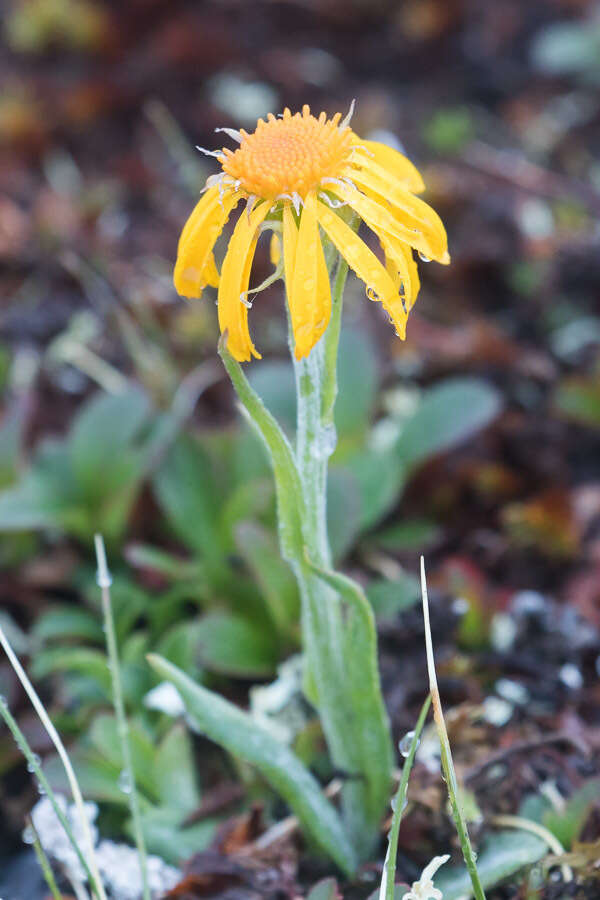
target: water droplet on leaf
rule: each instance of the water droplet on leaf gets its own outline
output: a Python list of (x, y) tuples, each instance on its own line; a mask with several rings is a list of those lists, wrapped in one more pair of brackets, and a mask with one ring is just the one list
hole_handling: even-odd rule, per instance
[(405, 734), (403, 738), (400, 740), (398, 746), (401, 754), (405, 759), (409, 756), (411, 745), (415, 735), (415, 732), (411, 730)]
[(128, 770), (123, 770), (120, 774), (118, 780), (118, 787), (122, 792), (126, 794), (130, 794), (132, 790), (131, 780), (127, 771)]

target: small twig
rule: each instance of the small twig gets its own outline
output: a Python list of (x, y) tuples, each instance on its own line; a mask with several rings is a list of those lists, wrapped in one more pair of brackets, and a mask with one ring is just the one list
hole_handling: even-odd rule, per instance
[(421, 555), (421, 583), (427, 662), (434, 717), (440, 743), (441, 761), (456, 829), (458, 834), (464, 859), (470, 878), (476, 900), (485, 900), (485, 894), (479, 877), (464, 815), (459, 799), (459, 792), (448, 735), (443, 714), (437, 681), (433, 651), (424, 560)]
[[(546, 842), (556, 857), (560, 857), (564, 855), (565, 851), (559, 840), (546, 828), (538, 823), (522, 817), (505, 814), (500, 814), (493, 816), (490, 820), (490, 824), (518, 829), (530, 832), (539, 837)], [(573, 874), (571, 869), (567, 864), (561, 864), (562, 877), (564, 882), (571, 882), (573, 879)]]
[(150, 892), (148, 878), (147, 856), (135, 779), (130, 742), (129, 728), (126, 716), (121, 682), (117, 643), (110, 594), (110, 587), (112, 580), (107, 564), (105, 549), (102, 536), (97, 534), (94, 539), (97, 562), (97, 583), (101, 590), (103, 614), (112, 684), (113, 702), (117, 721), (117, 725), (123, 759), (123, 771), (127, 780), (127, 796), (133, 823), (134, 835), (138, 853), (142, 880), (144, 900), (150, 900)]

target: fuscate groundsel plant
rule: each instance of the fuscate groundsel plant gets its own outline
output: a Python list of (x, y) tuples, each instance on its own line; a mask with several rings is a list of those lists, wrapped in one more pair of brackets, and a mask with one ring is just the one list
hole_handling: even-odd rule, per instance
[[(252, 134), (219, 128), (240, 145), (236, 149), (202, 150), (220, 162), (221, 171), (209, 177), (201, 197), (181, 233), (174, 276), (175, 288), (186, 298), (199, 298), (207, 285), (218, 287), (218, 317), (222, 335), (219, 351), (245, 413), (262, 438), (270, 454), (276, 483), (281, 551), (295, 573), (301, 591), (305, 694), (319, 712), (333, 765), (342, 775), (341, 818), (297, 759), (220, 698), (195, 685), (162, 659), (150, 658), (161, 674), (175, 682), (199, 728), (228, 749), (255, 763), (289, 803), (311, 836), (349, 873), (372, 853), (391, 791), (393, 756), (391, 737), (379, 683), (375, 626), (372, 611), (359, 585), (333, 570), (326, 525), (327, 460), (335, 448), (334, 406), (343, 291), (349, 266), (365, 282), (368, 299), (382, 304), (401, 339), (405, 337), (407, 319), (420, 287), (413, 250), (424, 260), (449, 263), (445, 229), (435, 210), (415, 195), (425, 189), (420, 174), (410, 161), (388, 146), (359, 138), (349, 126), (354, 103), (345, 119), (311, 115), (309, 107), (260, 120)], [(248, 289), (256, 243), (264, 230), (272, 231), (271, 257), (276, 269), (268, 284), (281, 277), (285, 284), (297, 397), (297, 433), (293, 447), (245, 378), (239, 363), (260, 356), (248, 331), (249, 297), (267, 284)], [(242, 204), (220, 270), (214, 258), (214, 246), (234, 210)], [(375, 234), (381, 247), (379, 255), (358, 235), (362, 222)]]

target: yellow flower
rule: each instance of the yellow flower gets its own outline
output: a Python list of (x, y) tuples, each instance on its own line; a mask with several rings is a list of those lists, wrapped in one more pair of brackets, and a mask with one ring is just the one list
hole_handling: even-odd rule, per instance
[[(207, 284), (218, 288), (218, 315), (221, 332), (228, 331), (228, 349), (239, 362), (259, 357), (248, 330), (249, 277), (257, 241), (263, 229), (281, 233), (284, 272), (297, 359), (307, 355), (326, 329), (331, 311), (330, 283), (321, 238), (321, 229), (367, 286), (367, 297), (382, 304), (401, 338), (405, 337), (406, 322), (420, 286), (413, 248), (423, 260), (434, 259), (446, 265), (449, 261), (445, 228), (435, 211), (415, 194), (424, 190), (422, 178), (409, 159), (385, 145), (360, 139), (348, 125), (351, 112), (342, 123), (340, 113), (328, 121), (323, 111), (317, 119), (305, 105), (301, 114), (285, 109), (282, 117), (259, 120), (253, 134), (219, 128), (240, 143), (238, 149), (208, 152), (219, 160), (223, 171), (207, 180), (205, 192), (186, 223), (179, 242), (174, 282), (179, 295), (198, 298)], [(335, 210), (346, 205), (379, 237), (384, 263)], [(236, 206), (244, 199), (247, 206), (237, 219), (219, 276), (212, 249)], [(271, 256), (275, 263), (279, 261), (280, 243), (271, 243)]]

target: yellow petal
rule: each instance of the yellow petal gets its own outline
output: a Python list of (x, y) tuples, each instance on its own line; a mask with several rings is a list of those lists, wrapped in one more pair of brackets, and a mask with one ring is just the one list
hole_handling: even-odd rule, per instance
[(420, 288), (420, 282), (417, 265), (413, 257), (411, 249), (407, 244), (387, 236), (381, 241), (386, 257), (386, 268), (397, 286), (399, 294), (404, 296), (408, 313), (414, 304)]
[[(367, 167), (379, 167), (401, 182), (411, 191), (415, 193), (421, 193), (425, 188), (422, 177), (412, 162), (402, 154), (390, 147), (379, 142), (363, 140), (357, 137), (354, 143), (355, 149), (353, 160)], [(361, 147), (366, 148), (366, 152), (361, 152)]]
[(206, 280), (206, 284), (214, 288), (218, 287), (220, 278), (219, 273), (212, 250), (209, 254), (206, 264), (203, 271), (203, 276)]
[(292, 210), (290, 205), (286, 205), (283, 210), (283, 242), (284, 264), (284, 274), (289, 303), (289, 294), (291, 289), (292, 279), (295, 263), (297, 241), (298, 239), (298, 230)]
[(281, 246), (279, 237), (277, 233), (273, 232), (271, 237), (270, 244), (270, 259), (273, 266), (277, 267), (281, 259)]
[(392, 206), (392, 212), (399, 221), (408, 227), (420, 229), (428, 238), (437, 251), (436, 259), (443, 257), (447, 252), (447, 236), (441, 219), (431, 206), (412, 194), (391, 177), (383, 178), (366, 170), (353, 172), (352, 180), (359, 188), (363, 190), (377, 202)]
[(293, 268), (288, 288), (288, 296), (296, 358), (301, 359), (307, 355), (325, 331), (331, 314), (331, 300), (329, 279), (319, 232), (317, 218), (317, 199), (315, 191), (307, 193), (301, 214)]
[(182, 231), (178, 247), (178, 254), (174, 274), (174, 285), (179, 294), (186, 297), (200, 297), (203, 289), (207, 283), (214, 283), (214, 271), (211, 261), (212, 250), (233, 209), (239, 201), (239, 195), (231, 191), (225, 192), (220, 199), (218, 188), (213, 188), (206, 192), (194, 209)]
[(357, 189), (347, 185), (335, 185), (330, 186), (331, 191), (350, 205), (373, 231), (380, 236), (388, 234), (408, 244), (418, 250), (424, 256), (435, 259), (439, 262), (445, 263), (449, 261), (445, 232), (442, 227), (441, 231), (434, 227), (427, 227), (408, 216), (406, 217), (410, 224), (406, 224), (381, 203), (367, 196)]
[(318, 203), (318, 221), (349, 265), (367, 286), (367, 293), (370, 299), (380, 301), (390, 316), (400, 336), (404, 339), (407, 314), (393, 280), (377, 257), (344, 221), (323, 204)]
[(221, 333), (228, 331), (227, 348), (237, 361), (242, 362), (250, 360), (252, 355), (261, 359), (251, 340), (248, 328), (248, 309), (241, 300), (248, 291), (250, 272), (255, 250), (259, 235), (259, 227), (269, 211), (269, 203), (262, 203), (248, 216), (244, 211), (240, 216), (234, 229), (222, 267), (218, 296), (218, 317)]

